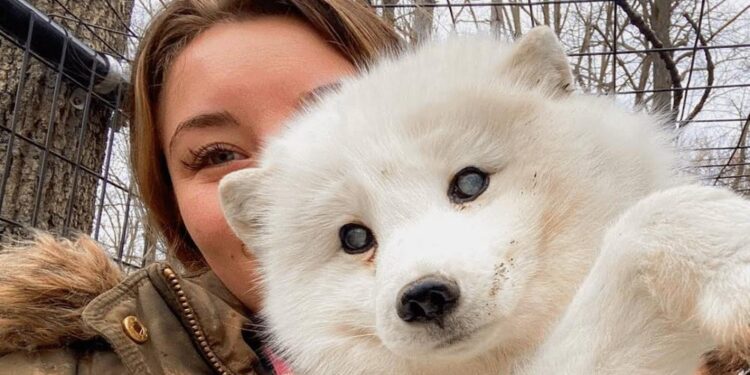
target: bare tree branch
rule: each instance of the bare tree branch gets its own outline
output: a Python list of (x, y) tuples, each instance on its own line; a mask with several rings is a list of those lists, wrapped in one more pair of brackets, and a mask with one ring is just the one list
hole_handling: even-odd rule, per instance
[(724, 171), (728, 168), (735, 156), (738, 151), (742, 146), (750, 125), (750, 115), (748, 115), (747, 119), (746, 119), (741, 131), (736, 145), (733, 149), (731, 155), (727, 159), (725, 164), (716, 176), (714, 181), (714, 185), (716, 185), (721, 177)]
[[(681, 127), (693, 120), (702, 109), (706, 102), (710, 94), (714, 81), (714, 74), (715, 66), (712, 57), (708, 48), (703, 49), (705, 55), (707, 72), (707, 78), (706, 87), (700, 100), (690, 113), (685, 121), (677, 126)], [(684, 13), (683, 15), (690, 24), (696, 33), (698, 40), (702, 46), (707, 47), (707, 41), (702, 35), (698, 26), (688, 13)]]
[(736, 21), (740, 16), (744, 14), (749, 8), (750, 10), (750, 5), (748, 5), (726, 22), (709, 37), (707, 41), (709, 42), (712, 40), (726, 28)]
[(675, 112), (682, 100), (683, 94), (679, 72), (672, 58), (667, 51), (662, 50), (665, 46), (646, 23), (641, 16), (634, 12), (628, 3), (624, 0), (615, 0), (615, 2), (627, 15), (631, 24), (637, 27), (640, 32), (652, 45), (656, 49), (659, 56), (665, 64), (670, 76), (674, 90), (673, 109)]

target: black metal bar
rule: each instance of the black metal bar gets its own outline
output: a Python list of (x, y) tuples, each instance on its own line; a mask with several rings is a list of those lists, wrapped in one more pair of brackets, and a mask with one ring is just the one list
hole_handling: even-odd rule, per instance
[[(750, 113), (741, 128), (736, 145), (734, 149), (728, 157), (725, 164), (730, 164), (738, 151), (739, 151), (745, 138), (747, 135), (748, 130), (750, 130)], [(716, 185), (721, 177), (722, 173), (726, 170), (727, 166), (726, 166), (720, 170), (713, 184)], [(739, 176), (742, 177), (750, 177), (750, 176)]]
[(63, 233), (67, 235), (69, 233), (70, 225), (70, 220), (72, 215), (76, 192), (78, 185), (78, 173), (81, 168), (82, 158), (86, 131), (88, 127), (88, 120), (90, 113), (91, 93), (92, 93), (95, 80), (97, 60), (92, 60), (93, 67), (92, 65), (90, 72), (92, 72), (89, 83), (89, 89), (86, 94), (81, 127), (78, 138), (76, 152), (75, 162), (73, 172), (73, 183), (66, 209), (66, 214), (63, 227)]
[(8, 178), (11, 169), (13, 149), (15, 137), (17, 133), (17, 126), (19, 114), (21, 111), (21, 98), (25, 87), (26, 79), (26, 73), (28, 69), (31, 39), (33, 35), (35, 21), (33, 18), (28, 20), (27, 38), (24, 44), (25, 48), (22, 60), (21, 68), (19, 72), (19, 79), (14, 102), (14, 109), (11, 119), (11, 126), (5, 161), (4, 170), (0, 184), (0, 214), (1, 216), (4, 201)]
[(453, 6), (450, 1), (451, 0), (446, 0), (446, 4), (450, 15), (453, 27), (455, 28), (456, 22), (456, 20), (455, 15), (453, 10)]
[[(698, 160), (694, 161), (697, 163), (699, 162), (710, 163), (721, 163), (726, 166), (726, 157), (721, 157), (721, 155), (717, 155), (717, 157), (713, 157), (705, 158)], [(736, 166), (740, 166), (744, 163), (740, 163), (738, 164), (733, 164), (729, 166), (731, 167)], [(691, 168), (700, 168), (700, 165), (696, 166)], [(686, 167), (682, 167), (685, 168), (690, 168), (690, 166)], [(750, 163), (747, 164), (750, 165)]]
[(750, 146), (742, 146), (738, 147), (729, 146), (725, 147), (708, 147), (700, 148), (684, 149), (684, 151), (716, 151), (723, 150), (728, 151), (726, 150), (745, 149), (750, 149)]
[(723, 176), (719, 174), (711, 177), (708, 177), (700, 178), (700, 180), (715, 180), (714, 184), (715, 186), (717, 181), (718, 183), (718, 180), (735, 179), (746, 178), (750, 178), (750, 175), (731, 175)]
[(740, 118), (717, 118), (715, 119), (696, 119), (689, 121), (692, 123), (710, 123), (729, 122), (743, 121), (746, 119)]
[[(701, 0), (700, 7), (700, 11), (698, 21), (698, 27), (697, 27), (694, 44), (692, 48), (693, 53), (692, 53), (690, 66), (687, 79), (686, 88), (690, 87), (692, 79), (697, 51), (698, 44), (701, 37), (701, 32), (704, 13), (705, 0)], [(688, 99), (689, 95), (685, 95), (682, 102), (678, 124), (683, 122), (684, 116), (688, 103)]]
[(619, 24), (617, 17), (617, 11), (618, 7), (614, 2), (610, 3), (613, 10), (613, 20), (612, 24), (613, 30), (612, 55), (612, 91), (615, 96), (617, 93), (617, 79), (616, 75), (617, 57), (618, 52), (617, 47), (617, 35), (618, 30), (617, 29)]
[(687, 167), (692, 169), (709, 168), (725, 167), (746, 166), (750, 166), (750, 163), (733, 163), (729, 164), (722, 164), (702, 165), (698, 165)]
[[(61, 65), (66, 76), (81, 86), (86, 87), (93, 65), (95, 79), (94, 86), (99, 94), (106, 94), (114, 89), (114, 85), (123, 80), (121, 69), (117, 61), (100, 52), (94, 50), (75, 37), (65, 28), (54, 21), (24, 0), (0, 0), (0, 34), (20, 46), (24, 40), (29, 41), (26, 47), (36, 56), (48, 65), (53, 67)], [(33, 37), (25, 27), (33, 20), (35, 27)], [(62, 50), (64, 45), (68, 45), (66, 49)]]
[[(63, 66), (68, 75), (79, 82), (84, 83), (90, 75), (89, 70), (93, 64), (93, 60), (99, 60), (96, 73), (99, 81), (107, 76), (109, 64), (107, 60), (103, 55), (99, 54), (74, 37), (64, 28), (51, 20), (45, 15), (23, 0), (0, 0), (0, 28), (10, 39), (21, 40), (30, 40), (28, 47), (40, 57), (58, 65), (61, 60), (67, 61)], [(33, 37), (27, 32), (25, 27), (29, 22), (33, 22), (37, 25)], [(66, 50), (62, 51), (64, 45), (71, 45)]]
[[(115, 108), (113, 102), (114, 100), (107, 94), (101, 94), (93, 91), (92, 95), (105, 107), (111, 110), (123, 111), (121, 108)], [(12, 44), (18, 47), (18, 48), (26, 50), (24, 43), (18, 43), (18, 41), (12, 39), (0, 29), (0, 37), (4, 38)], [(36, 58), (43, 64), (51, 69), (56, 69), (57, 64), (43, 59), (33, 51), (31, 51), (30, 55)], [(63, 71), (63, 75), (66, 80), (72, 84), (85, 90), (87, 86), (73, 79), (67, 72)], [(124, 79), (121, 75), (118, 80)]]
[(532, 27), (536, 27), (537, 26), (537, 22), (535, 18), (533, 9), (533, 5), (531, 0), (528, 0), (529, 11), (529, 15)]
[(50, 151), (51, 140), (55, 130), (55, 120), (57, 116), (57, 104), (60, 88), (62, 84), (63, 70), (69, 39), (65, 39), (59, 64), (50, 108), (51, 108), (45, 140), (44, 150), (40, 164), (40, 169), (37, 183), (35, 191), (34, 206), (32, 213), (31, 227), (36, 227), (38, 222), (38, 216), (40, 209), (42, 192), (47, 169), (47, 162)]
[(739, 84), (716, 85), (708, 86), (695, 86), (687, 88), (675, 89), (676, 88), (653, 89), (640, 90), (622, 91), (618, 92), (618, 94), (627, 94), (646, 93), (650, 93), (674, 91), (703, 90), (707, 88), (718, 89), (743, 88), (747, 88), (750, 87), (750, 83), (741, 83)]
[(15, 227), (23, 227), (23, 224), (20, 223), (14, 220), (2, 217), (1, 215), (0, 217), (0, 222), (3, 222), (7, 224), (11, 225)]
[[(715, 45), (691, 47), (674, 47), (652, 48), (632, 50), (619, 50), (617, 54), (637, 54), (657, 52), (663, 51), (667, 52), (676, 51), (689, 51), (721, 49), (727, 49), (750, 48), (750, 44), (732, 44), (728, 45)], [(607, 51), (603, 52), (594, 52), (572, 53), (567, 54), (568, 57), (593, 56), (612, 55), (612, 51)]]
[(117, 259), (119, 262), (123, 262), (123, 255), (125, 243), (127, 232), (129, 225), (129, 218), (131, 205), (132, 191), (129, 191), (127, 197), (126, 204), (124, 221), (122, 227), (120, 239), (118, 244)]
[[(549, 1), (540, 1), (524, 3), (520, 2), (516, 3), (504, 2), (506, 3), (498, 2), (482, 2), (466, 4), (453, 4), (457, 7), (478, 7), (501, 6), (518, 6), (522, 7), (532, 5), (543, 5), (566, 4), (580, 3), (582, 0), (551, 0)], [(440, 8), (447, 7), (447, 4), (422, 4), (418, 5), (413, 3), (411, 4), (374, 4), (370, 6), (373, 8), (412, 8), (423, 7)], [(610, 2), (613, 0), (586, 0), (585, 3), (597, 3)]]
[[(99, 209), (95, 221), (94, 239), (98, 240), (99, 236), (102, 215), (104, 208), (104, 199), (106, 194), (106, 190), (109, 180), (109, 174), (111, 159), (113, 151), (112, 147), (115, 136), (114, 131), (117, 127), (118, 115), (119, 114), (116, 110), (112, 115), (110, 122), (104, 167), (103, 166), (104, 173), (102, 181), (102, 190), (99, 199)], [(119, 84), (116, 95), (116, 106), (119, 106), (122, 93), (122, 85)]]

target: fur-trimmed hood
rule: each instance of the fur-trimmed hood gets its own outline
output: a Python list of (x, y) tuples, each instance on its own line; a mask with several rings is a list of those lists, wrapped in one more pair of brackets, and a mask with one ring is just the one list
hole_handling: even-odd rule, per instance
[(32, 240), (15, 241), (0, 250), (0, 354), (21, 350), (27, 350), (64, 345), (71, 342), (93, 338), (97, 334), (85, 325), (81, 315), (85, 306), (100, 294), (116, 286), (123, 278), (122, 273), (97, 243), (86, 235), (73, 240), (58, 239), (48, 234), (36, 233)]
[(32, 240), (15, 242), (0, 249), (0, 368), (3, 373), (47, 373), (54, 368), (77, 368), (79, 373), (135, 374), (192, 373), (266, 374), (264, 363), (256, 353), (257, 342), (246, 338), (252, 338), (255, 324), (250, 313), (223, 285), (213, 272), (203, 271), (185, 275), (177, 273), (168, 263), (155, 263), (124, 277), (103, 249), (87, 235), (73, 240), (58, 239), (48, 234), (37, 233)]

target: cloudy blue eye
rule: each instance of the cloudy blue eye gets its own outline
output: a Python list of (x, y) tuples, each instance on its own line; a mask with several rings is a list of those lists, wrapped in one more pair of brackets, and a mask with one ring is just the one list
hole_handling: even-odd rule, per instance
[(339, 234), (341, 245), (345, 252), (352, 254), (359, 254), (367, 251), (374, 246), (375, 241), (371, 231), (367, 227), (357, 224), (349, 223), (340, 228)]
[(462, 203), (471, 201), (475, 199), (485, 191), (489, 182), (489, 176), (484, 172), (475, 167), (466, 167), (460, 171), (454, 176), (450, 186), (448, 194), (452, 201), (456, 203)]

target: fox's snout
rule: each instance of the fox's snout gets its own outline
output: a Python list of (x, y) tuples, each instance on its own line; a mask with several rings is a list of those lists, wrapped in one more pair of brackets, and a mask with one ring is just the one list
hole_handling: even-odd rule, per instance
[(450, 313), (457, 306), (460, 296), (460, 289), (454, 280), (438, 275), (429, 275), (411, 282), (402, 288), (398, 296), (396, 303), (397, 315), (406, 323), (435, 322), (441, 324), (442, 319)]

